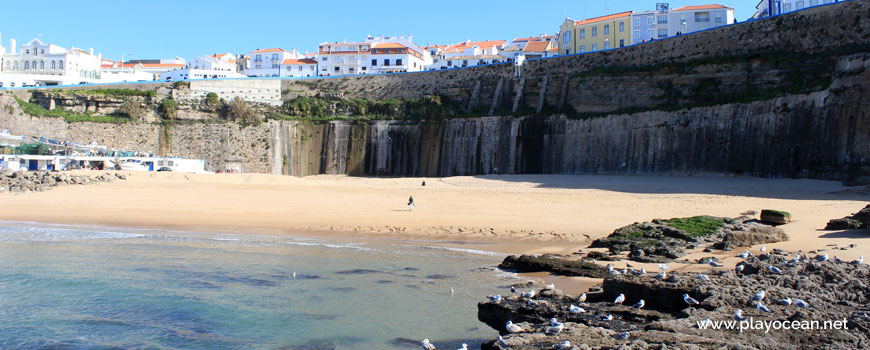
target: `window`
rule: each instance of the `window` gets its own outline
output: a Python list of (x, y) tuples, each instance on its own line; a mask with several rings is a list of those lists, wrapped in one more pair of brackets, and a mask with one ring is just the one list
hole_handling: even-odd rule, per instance
[(278, 55), (277, 53), (272, 55), (272, 60), (274, 61), (278, 59)]
[(635, 30), (634, 32), (634, 36), (635, 38), (639, 38), (640, 36), (640, 32), (639, 30)]
[(624, 22), (620, 22), (619, 25), (619, 32), (624, 32)]
[(452, 61), (447, 60), (449, 61), (447, 61), (447, 65), (448, 67), (452, 66)]
[(372, 59), (371, 61), (371, 65), (373, 66), (377, 66), (377, 59)]
[(255, 57), (254, 62), (262, 62), (262, 58), (260, 54), (257, 54)]
[(256, 66), (255, 64), (255, 69), (261, 69), (262, 68), (261, 65), (257, 64)]
[(46, 62), (42, 61), (39, 63), (40, 69), (40, 70), (44, 70), (45, 68), (45, 63)]
[(386, 66), (390, 66), (390, 60), (388, 59), (384, 59), (384, 64), (382, 65)]
[(585, 29), (580, 29), (579, 34), (579, 38), (583, 39), (584, 37), (585, 39)]
[(805, 4), (804, 1), (797, 1), (795, 4), (795, 9), (798, 10), (799, 10), (805, 7), (804, 4)]
[(329, 59), (326, 57), (322, 57), (322, 61), (325, 62)]
[(818, 5), (818, 0), (809, 0), (809, 2), (810, 6), (814, 6)]
[(30, 54), (30, 50), (28, 49), (27, 49), (24, 51), (26, 52), (24, 53), (29, 55)]
[(29, 70), (29, 68), (30, 66), (28, 61), (25, 61), (24, 64), (24, 70)]
[(334, 70), (335, 72), (339, 72), (340, 70), (340, 68), (339, 67), (335, 67)]
[(783, 12), (790, 12), (791, 10), (791, 4), (787, 3), (785, 4), (783, 4)]
[(567, 31), (563, 33), (563, 43), (569, 43), (571, 40), (571, 31)]
[(396, 61), (396, 65), (399, 66), (401, 66), (403, 64), (402, 59), (397, 59)]
[(299, 65), (297, 71), (301, 71), (300, 72), (304, 69), (303, 68), (300, 64), (300, 67)]
[(586, 51), (585, 49), (585, 45), (581, 45), (579, 49), (581, 51), (578, 51), (582, 53)]
[(697, 12), (693, 15), (695, 15), (695, 22), (710, 22), (710, 13), (708, 12)]
[(634, 24), (635, 26), (639, 26), (640, 24), (640, 20), (639, 18), (635, 18), (634, 20)]
[(6, 66), (5, 68), (7, 71), (10, 70), (10, 63), (8, 60), (5, 65)]
[(610, 49), (609, 41), (605, 41), (604, 48), (604, 50)]
[(463, 60), (462, 65), (464, 67), (468, 65), (468, 61), (467, 60)]
[(648, 36), (651, 40), (654, 36), (654, 30), (652, 29), (648, 29), (647, 37)]
[(45, 53), (44, 49), (40, 49), (40, 54), (44, 55)]
[(620, 42), (619, 47), (624, 47), (624, 39), (620, 39), (619, 44)]
[(591, 49), (593, 51), (597, 51), (597, 44), (592, 44)]
[(17, 72), (18, 68), (18, 62), (16, 61), (17, 62), (13, 62), (13, 70), (16, 70)]
[(715, 23), (722, 23), (722, 17), (715, 17)]
[(666, 15), (658, 15), (657, 18), (658, 19), (657, 23), (660, 24), (667, 24), (668, 22), (668, 16)]
[(666, 38), (667, 36), (667, 29), (658, 29), (658, 38)]
[(278, 68), (279, 68), (278, 65), (279, 64), (273, 63), (272, 66), (273, 69)]
[(653, 24), (653, 17), (651, 16), (647, 18), (647, 24), (651, 24), (649, 25)]
[(609, 24), (605, 24), (604, 27), (604, 33), (605, 35), (610, 34), (610, 26)]
[(591, 36), (594, 37), (596, 37), (598, 34), (598, 27), (592, 27), (592, 32)]

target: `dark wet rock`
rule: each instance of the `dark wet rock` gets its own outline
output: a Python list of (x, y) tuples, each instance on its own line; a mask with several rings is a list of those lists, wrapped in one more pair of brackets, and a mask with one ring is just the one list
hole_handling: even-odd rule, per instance
[(54, 187), (79, 184), (89, 184), (113, 182), (119, 174), (112, 174), (108, 173), (97, 175), (85, 175), (75, 176), (60, 172), (52, 172), (44, 171), (40, 172), (18, 171), (14, 172), (2, 171), (0, 174), (0, 192), (8, 192), (16, 194), (26, 192), (41, 192)]
[(329, 287), (328, 290), (339, 292), (351, 292), (356, 290), (356, 288), (354, 287)]
[(870, 228), (870, 205), (868, 205), (858, 212), (846, 217), (838, 219), (833, 219), (828, 222), (825, 228), (827, 230), (865, 229)]
[(607, 254), (602, 252), (596, 251), (590, 251), (586, 256), (587, 259), (606, 261), (619, 261), (620, 257)]
[(367, 274), (371, 274), (386, 273), (382, 271), (381, 271), (366, 269), (354, 269), (350, 270), (346, 270), (336, 271), (335, 274), (342, 275), (348, 275)]
[(784, 211), (769, 209), (763, 209), (760, 216), (761, 220), (767, 223), (777, 225), (781, 225), (786, 224), (792, 221), (792, 218), (790, 213)]
[(388, 280), (379, 280), (375, 282), (378, 284), (390, 284), (394, 283), (394, 281)]
[(599, 265), (583, 261), (570, 261), (547, 255), (535, 256), (529, 255), (516, 256), (512, 255), (505, 258), (503, 262), (498, 267), (506, 270), (514, 270), (518, 272), (550, 272), (556, 274), (567, 276), (577, 276), (601, 278), (605, 277), (608, 273), (607, 269)]
[(431, 279), (435, 279), (439, 280), (452, 279), (456, 277), (451, 275), (437, 274), (431, 274), (433, 275), (428, 275), (424, 278)]
[(756, 222), (746, 222), (732, 225), (724, 230), (724, 234), (721, 241), (717, 242), (715, 247), (721, 249), (741, 247), (746, 247), (761, 244), (781, 242), (789, 240), (789, 236), (781, 228)]
[(640, 262), (649, 263), (665, 262), (685, 256), (685, 249), (693, 249), (699, 245), (708, 245), (714, 243), (718, 234), (722, 231), (721, 227), (729, 223), (731, 219), (706, 216), (700, 216), (689, 218), (679, 218), (667, 220), (656, 219), (651, 222), (636, 223), (617, 229), (607, 237), (594, 240), (589, 248), (607, 248), (613, 255), (628, 251), (629, 259)]
[[(869, 348), (870, 339), (870, 265), (815, 261), (786, 264), (787, 258), (774, 254), (766, 254), (767, 260), (751, 257), (742, 262), (744, 269), (739, 275), (729, 268), (706, 271), (709, 281), (696, 277), (696, 273), (670, 272), (664, 280), (654, 278), (655, 274), (609, 276), (602, 283), (600, 293), (587, 292), (587, 302), (579, 303), (575, 297), (554, 292), (538, 292), (532, 302), (514, 296), (504, 297), (500, 303), (484, 302), (478, 304), (478, 319), (500, 332), (511, 349), (548, 349), (568, 339), (577, 349), (612, 349), (627, 345), (632, 349), (680, 348), (685, 349), (793, 349), (816, 348), (847, 349)], [(736, 309), (742, 309), (745, 317), (766, 321), (781, 320), (811, 321), (816, 320), (845, 320), (850, 330), (798, 331), (769, 331), (747, 330), (743, 332), (701, 329), (696, 325), (703, 320), (731, 320)], [(764, 302), (774, 313), (769, 315), (756, 310), (750, 299), (759, 290), (766, 290)], [(551, 316), (565, 323), (565, 329), (557, 335), (545, 335), (543, 330)], [(803, 300), (812, 305), (811, 309), (780, 305), (775, 302), (786, 297)], [(504, 326), (509, 319), (530, 332), (514, 334), (506, 333)], [(507, 349), (494, 340), (483, 344), (482, 349)], [(584, 308), (586, 312), (574, 314), (567, 310), (572, 303)], [(699, 301), (699, 305), (691, 306), (683, 301), (683, 293)], [(624, 306), (612, 303), (618, 293), (625, 296)], [(630, 306), (641, 298), (645, 300), (645, 308), (635, 309)], [(626, 331), (630, 334), (628, 339), (620, 340), (613, 335)], [(784, 271), (781, 275), (769, 271), (772, 264)], [(610, 321), (602, 320), (601, 315), (613, 315)]]

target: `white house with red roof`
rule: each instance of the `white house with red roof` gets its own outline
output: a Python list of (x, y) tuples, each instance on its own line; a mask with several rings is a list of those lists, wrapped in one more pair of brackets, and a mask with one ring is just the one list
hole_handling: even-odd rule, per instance
[(313, 58), (303, 58), (299, 59), (286, 59), (281, 63), (279, 76), (284, 77), (312, 77), (317, 76), (318, 72), (317, 68), (318, 64), (317, 60)]
[(685, 6), (667, 11), (668, 17), (668, 35), (675, 35), (678, 33), (684, 34), (726, 25), (734, 22), (734, 9), (723, 5), (715, 4), (706, 5)]
[(448, 69), (453, 68), (489, 64), (493, 63), (506, 62), (508, 58), (499, 55), (501, 49), (505, 48), (505, 40), (480, 41), (474, 42), (466, 39), (466, 41), (446, 46), (429, 46), (430, 53), (432, 51), (440, 53), (433, 57), (432, 63), (426, 66), (426, 70)]
[(303, 55), (298, 54), (295, 49), (289, 51), (279, 48), (271, 48), (267, 49), (259, 49), (249, 52), (248, 55), (250, 57), (244, 70), (244, 74), (250, 77), (279, 77), (281, 66), (284, 61), (288, 59), (299, 59), (304, 58)]
[(193, 79), (243, 78), (246, 76), (237, 72), (237, 60), (236, 56), (230, 53), (223, 53), (221, 54), (216, 54), (199, 56), (188, 62), (181, 68), (159, 74), (159, 80), (174, 81)]
[(350, 43), (346, 42), (324, 43), (320, 44), (317, 56), (319, 75), (327, 76), (365, 74), (407, 72), (422, 71), (427, 64), (431, 63), (432, 59), (430, 53), (412, 42), (412, 36), (388, 36), (369, 36), (365, 41)]

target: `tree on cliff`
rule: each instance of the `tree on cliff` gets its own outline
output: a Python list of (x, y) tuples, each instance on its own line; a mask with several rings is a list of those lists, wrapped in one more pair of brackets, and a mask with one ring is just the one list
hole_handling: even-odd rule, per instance
[(239, 97), (236, 97), (231, 100), (227, 107), (227, 116), (234, 121), (246, 125), (250, 124), (255, 125), (259, 124), (262, 120), (257, 115), (256, 111), (244, 100)]
[(132, 120), (137, 121), (142, 119), (146, 115), (146, 110), (138, 101), (130, 99), (126, 99), (123, 103), (119, 108), (119, 113), (125, 115)]

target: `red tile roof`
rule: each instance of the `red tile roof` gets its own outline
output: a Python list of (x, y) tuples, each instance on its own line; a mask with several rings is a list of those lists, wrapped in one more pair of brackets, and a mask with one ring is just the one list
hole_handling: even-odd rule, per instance
[(467, 48), (477, 46), (482, 49), (489, 49), (495, 46), (500, 46), (505, 44), (505, 40), (494, 40), (490, 41), (468, 42), (462, 42), (457, 44), (451, 45), (446, 49), (445, 48), (444, 53), (457, 53), (463, 51)]
[(408, 47), (404, 45), (399, 43), (393, 42), (385, 42), (383, 43), (373, 43), (373, 47), (376, 48), (406, 48)]
[(627, 11), (620, 13), (614, 14), (598, 17), (582, 20), (584, 21), (575, 21), (574, 26), (583, 25), (616, 19), (619, 18), (629, 16), (634, 12), (632, 11)]
[(293, 65), (312, 64), (317, 64), (317, 61), (313, 59), (286, 59), (280, 64), (285, 65)]
[(527, 43), (524, 49), (522, 50), (525, 52), (545, 52), (550, 45), (552, 43), (548, 41), (533, 41), (528, 43)]
[(533, 37), (521, 38), (517, 38), (513, 39), (513, 42), (532, 41), (544, 41), (550, 39), (554, 39), (556, 35), (546, 35), (544, 36)]
[(288, 51), (280, 48), (271, 48), (269, 49), (260, 49), (250, 52), (252, 53), (256, 53), (275, 52), (279, 52), (283, 51), (286, 52)]
[[(184, 66), (184, 64), (140, 64), (146, 68), (180, 68)], [(118, 67), (113, 64), (105, 65), (101, 65), (102, 68), (132, 68), (140, 63), (126, 63)]]
[(696, 10), (717, 9), (721, 9), (728, 8), (728, 7), (721, 5), (716, 4), (712, 4), (710, 5), (705, 5), (685, 6), (671, 10), (669, 11), (685, 11)]

